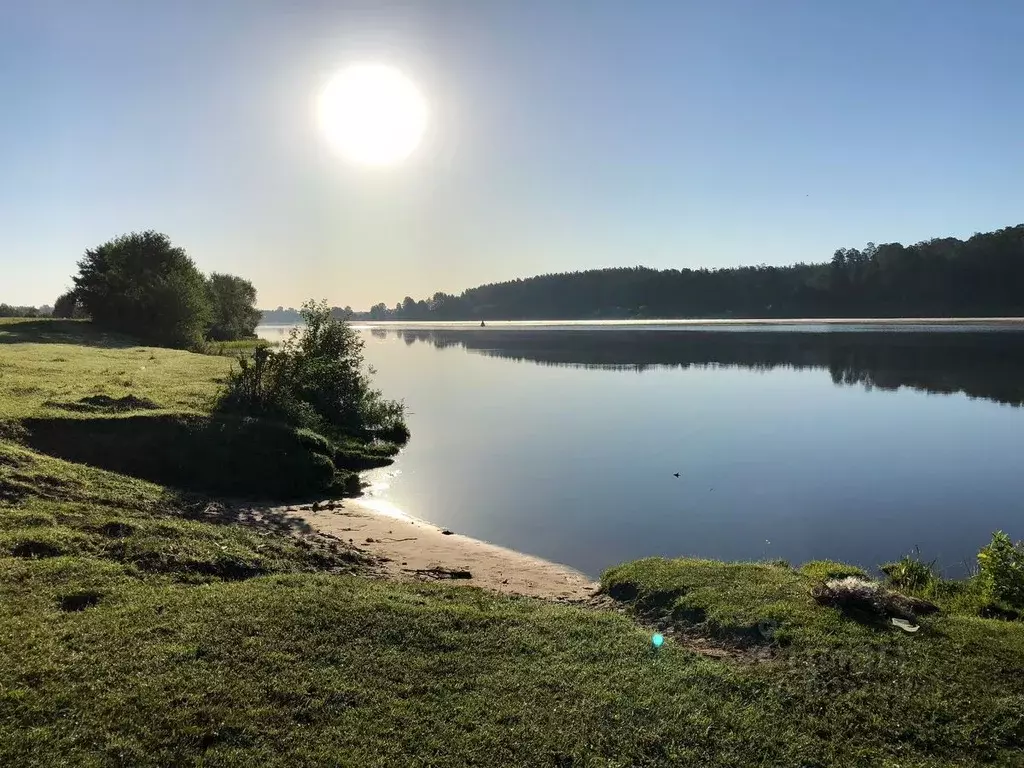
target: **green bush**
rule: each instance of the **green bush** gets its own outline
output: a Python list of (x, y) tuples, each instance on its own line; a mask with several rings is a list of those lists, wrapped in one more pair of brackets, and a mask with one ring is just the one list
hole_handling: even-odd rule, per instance
[(1024, 607), (1024, 542), (1013, 543), (1009, 536), (1000, 530), (993, 534), (992, 541), (978, 553), (979, 573), (978, 577), (987, 595), (991, 600), (1003, 602), (1016, 607)]
[(353, 471), (363, 470), (387, 466), (392, 463), (392, 458), (362, 451), (356, 451), (345, 449), (334, 450), (333, 457), (334, 464), (338, 468)]
[(404, 421), (404, 405), (386, 398), (372, 386), (371, 371), (364, 363), (362, 340), (345, 320), (333, 317), (326, 303), (307, 302), (301, 310), (305, 325), (297, 328), (278, 349), (258, 348), (250, 358), (240, 357), (238, 370), (232, 372), (218, 406), (224, 411), (277, 419), (297, 427), (315, 430), (337, 441), (351, 436), (364, 441), (381, 440), (397, 443), (408, 441), (409, 433)]
[(881, 571), (887, 576), (889, 585), (896, 589), (908, 591), (925, 591), (936, 582), (938, 578), (934, 570), (935, 561), (925, 562), (921, 559), (918, 552), (914, 556), (906, 555), (898, 561), (881, 566)]

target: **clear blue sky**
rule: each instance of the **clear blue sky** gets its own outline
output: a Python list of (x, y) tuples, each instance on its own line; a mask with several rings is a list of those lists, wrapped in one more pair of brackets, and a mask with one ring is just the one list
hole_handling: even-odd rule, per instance
[[(1024, 3), (955, 0), (634, 2), (587, 0), (436, 0), (431, 3), (328, 0), (178, 0), (174, 2), (10, 0), (0, 6), (0, 302), (49, 303), (66, 286), (84, 249), (125, 231), (154, 228), (185, 247), (201, 269), (241, 273), (257, 284), (260, 306), (294, 305), (310, 295), (359, 308), (518, 276), (613, 265), (709, 266), (827, 260), (836, 247), (969, 234), (1024, 222)], [(347, 165), (329, 151), (314, 122), (314, 96), (332, 71), (355, 60), (395, 64), (419, 85), (431, 105), (427, 140), (405, 164), (382, 170)]]

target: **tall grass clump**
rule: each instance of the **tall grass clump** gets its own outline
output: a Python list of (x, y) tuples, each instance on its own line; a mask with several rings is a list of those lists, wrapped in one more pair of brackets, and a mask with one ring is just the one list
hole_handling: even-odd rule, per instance
[(914, 555), (906, 555), (898, 561), (881, 566), (881, 570), (887, 577), (890, 586), (896, 589), (911, 592), (926, 592), (939, 581), (935, 569), (935, 560), (927, 562), (922, 559), (918, 550)]
[(220, 410), (250, 416), (273, 419), (322, 434), (334, 441), (352, 437), (363, 441), (381, 440), (396, 443), (405, 443), (409, 436), (403, 403), (387, 399), (372, 384), (372, 370), (365, 364), (362, 340), (346, 321), (333, 317), (326, 302), (309, 302), (302, 306), (303, 326), (296, 327), (278, 348), (257, 347), (250, 357), (240, 356), (238, 369), (231, 372), (219, 403)]
[(987, 597), (993, 600), (1002, 602), (1017, 608), (1024, 608), (1024, 542), (1014, 543), (1008, 534), (998, 531), (993, 534), (992, 541), (978, 553), (979, 574), (978, 578)]

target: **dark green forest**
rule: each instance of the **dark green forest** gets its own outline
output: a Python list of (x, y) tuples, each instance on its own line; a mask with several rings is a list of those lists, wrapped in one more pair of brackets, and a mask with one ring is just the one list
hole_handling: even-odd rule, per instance
[(962, 239), (952, 238), (934, 239), (908, 246), (892, 243), (837, 250), (829, 262), (776, 267), (763, 265), (723, 269), (655, 269), (637, 266), (545, 275), (470, 288), (457, 296), (439, 292), (422, 301), (407, 297), (392, 308), (381, 302), (359, 318), (382, 320), (457, 320), (682, 318), (819, 317), (912, 317), (1015, 316), (1024, 314), (1024, 224)]

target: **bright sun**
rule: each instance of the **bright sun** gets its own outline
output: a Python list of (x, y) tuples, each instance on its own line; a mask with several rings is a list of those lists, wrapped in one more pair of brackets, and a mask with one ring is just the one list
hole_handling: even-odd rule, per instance
[(331, 146), (347, 160), (364, 165), (389, 165), (399, 163), (409, 156), (420, 143), (427, 125), (427, 103), (414, 84), (399, 71), (390, 66), (375, 64), (356, 64), (341, 70), (330, 79), (320, 94), (317, 107), (319, 124)]

